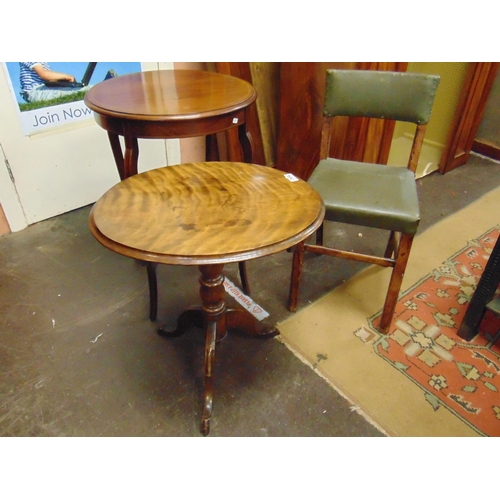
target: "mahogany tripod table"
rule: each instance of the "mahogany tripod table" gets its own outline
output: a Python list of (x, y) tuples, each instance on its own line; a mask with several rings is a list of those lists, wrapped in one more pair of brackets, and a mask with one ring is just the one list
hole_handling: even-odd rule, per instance
[(227, 162), (201, 162), (160, 168), (139, 174), (120, 182), (105, 193), (96, 203), (90, 213), (89, 226), (94, 237), (107, 248), (125, 256), (149, 262), (178, 265), (195, 265), (199, 268), (201, 306), (185, 310), (179, 317), (175, 328), (160, 327), (158, 333), (165, 337), (181, 335), (189, 326), (197, 326), (205, 330), (204, 402), (201, 423), (201, 433), (208, 435), (213, 401), (215, 347), (226, 335), (227, 330), (236, 329), (247, 335), (259, 337), (270, 337), (280, 334), (275, 327), (260, 323), (244, 308), (226, 308), (223, 268), (226, 263), (239, 262), (280, 252), (304, 240), (322, 224), (325, 210), (321, 197), (307, 183), (281, 171), (257, 165)]

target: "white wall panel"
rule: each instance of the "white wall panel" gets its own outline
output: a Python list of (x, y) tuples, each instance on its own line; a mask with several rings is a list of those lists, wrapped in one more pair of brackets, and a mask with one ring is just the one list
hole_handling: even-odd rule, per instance
[[(31, 224), (95, 202), (106, 190), (119, 181), (119, 177), (114, 161), (106, 132), (95, 123), (93, 118), (56, 129), (30, 136), (24, 136), (20, 126), (19, 119), (5, 72), (0, 70), (0, 108), (2, 112), (0, 123), (0, 142), (3, 152), (0, 158), (0, 200), (10, 226), (14, 232)], [(179, 163), (180, 157), (178, 140), (169, 141), (157, 140), (139, 140), (139, 172), (170, 164)], [(169, 63), (144, 63), (143, 70), (155, 69), (159, 66), (168, 67)], [(5, 154), (15, 181), (13, 186), (3, 157)]]

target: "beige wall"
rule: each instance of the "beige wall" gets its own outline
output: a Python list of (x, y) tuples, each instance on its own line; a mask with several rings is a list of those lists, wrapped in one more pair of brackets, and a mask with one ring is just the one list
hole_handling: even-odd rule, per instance
[[(463, 84), (467, 71), (468, 63), (464, 62), (409, 62), (407, 72), (434, 74), (442, 76), (436, 96), (431, 119), (426, 132), (426, 141), (438, 144), (444, 148)], [(406, 129), (404, 124), (398, 124), (398, 130), (396, 136)]]
[[(467, 71), (468, 63), (462, 62), (409, 62), (407, 72), (434, 74), (442, 76), (437, 92), (430, 121), (428, 125), (416, 173), (418, 178), (437, 170), (446, 145), (448, 136)], [(415, 125), (399, 122), (395, 126), (394, 137), (388, 163), (392, 165), (405, 165), (411, 146), (410, 134), (414, 133)]]
[(500, 147), (500, 73), (498, 73), (493, 84), (490, 94), (487, 99), (484, 112), (476, 136), (477, 140), (498, 148)]

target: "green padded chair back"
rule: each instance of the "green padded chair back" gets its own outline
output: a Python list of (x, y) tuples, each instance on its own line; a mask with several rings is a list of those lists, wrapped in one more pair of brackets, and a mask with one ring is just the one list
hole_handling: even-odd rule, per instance
[(354, 116), (389, 119), (420, 124), (425, 124), (429, 121), (436, 91), (440, 80), (440, 76), (423, 74), (383, 71), (345, 70), (339, 70), (329, 69), (327, 73), (325, 99), (323, 114), (330, 117), (339, 116)]

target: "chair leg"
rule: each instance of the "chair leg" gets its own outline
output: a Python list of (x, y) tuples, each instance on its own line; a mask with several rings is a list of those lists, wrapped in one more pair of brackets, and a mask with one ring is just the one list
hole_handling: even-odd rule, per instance
[(380, 323), (379, 330), (383, 333), (387, 333), (393, 318), (394, 313), (408, 260), (413, 240), (413, 235), (408, 235), (402, 234), (401, 237), (398, 249), (396, 251), (396, 261), (392, 272)]
[(157, 287), (157, 281), (156, 270), (159, 264), (151, 262), (147, 262), (146, 266), (147, 270), (150, 300), (150, 320), (155, 321), (157, 317), (158, 300)]
[(293, 256), (293, 260), (291, 276), (291, 280), (289, 294), (288, 308), (290, 312), (295, 312), (297, 308), (298, 296), (302, 268), (304, 260), (305, 252), (305, 240), (296, 245), (295, 250)]
[(390, 234), (387, 246), (384, 254), (384, 258), (391, 258), (393, 255), (396, 249), (397, 244), (396, 235), (394, 231), (391, 231)]

